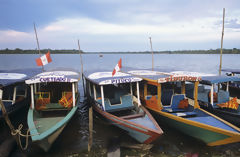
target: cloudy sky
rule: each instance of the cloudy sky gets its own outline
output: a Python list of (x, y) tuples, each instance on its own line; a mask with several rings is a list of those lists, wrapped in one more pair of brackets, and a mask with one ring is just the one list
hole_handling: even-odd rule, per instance
[(41, 49), (47, 48), (54, 49), (78, 49), (77, 41), (79, 38), (82, 51), (94, 52), (109, 51), (146, 51), (150, 50), (149, 37), (152, 36), (153, 49), (157, 51), (172, 50), (178, 50), (215, 49), (220, 48), (221, 38), (223, 8), (226, 8), (225, 20), (224, 48), (240, 48), (240, 0), (0, 0), (0, 49), (10, 48), (11, 49), (19, 48), (24, 49), (36, 49), (37, 47), (34, 31), (33, 23), (37, 24), (36, 25)]

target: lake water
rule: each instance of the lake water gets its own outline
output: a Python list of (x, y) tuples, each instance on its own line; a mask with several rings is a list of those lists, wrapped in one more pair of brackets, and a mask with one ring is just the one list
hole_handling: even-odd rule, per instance
[[(77, 111), (77, 113), (53, 145), (51, 149), (47, 154), (34, 146), (30, 145), (26, 154), (28, 156), (45, 157), (72, 156), (70, 157), (86, 156), (107, 156), (107, 153), (109, 146), (116, 145), (121, 145), (121, 156), (189, 156), (193, 155), (204, 156), (240, 156), (240, 145), (239, 143), (216, 147), (209, 147), (198, 141), (174, 130), (168, 128), (160, 125), (164, 131), (165, 134), (152, 144), (153, 147), (149, 150), (128, 148), (129, 144), (133, 145), (137, 143), (119, 129), (105, 123), (100, 119), (94, 116), (94, 131), (93, 150), (90, 155), (87, 153), (88, 135), (88, 109), (86, 105)], [(183, 70), (218, 74), (220, 55), (212, 54), (156, 54), (154, 57), (154, 67), (159, 69), (168, 70)], [(138, 68), (152, 68), (152, 54), (104, 54), (102, 58), (95, 54), (83, 54), (83, 65), (84, 70), (97, 70), (106, 69), (112, 71), (121, 57), (123, 66)], [(0, 54), (0, 69), (11, 69), (34, 68), (36, 67), (35, 59), (40, 55), (10, 55)], [(53, 62), (45, 66), (45, 69), (52, 69), (57, 67), (72, 68), (81, 71), (80, 55), (72, 54), (53, 54), (52, 57)], [(240, 68), (240, 55), (235, 55), (223, 54), (223, 67), (228, 68)], [(26, 127), (25, 119), (26, 113), (23, 112), (16, 116), (21, 117), (21, 118)], [(17, 149), (11, 156), (19, 156), (19, 151)], [(81, 101), (84, 102), (84, 95), (81, 91)], [(82, 85), (80, 83), (79, 87), (82, 92), (83, 90)], [(4, 129), (4, 126), (0, 125), (0, 129)], [(21, 123), (17, 120), (16, 124)]]

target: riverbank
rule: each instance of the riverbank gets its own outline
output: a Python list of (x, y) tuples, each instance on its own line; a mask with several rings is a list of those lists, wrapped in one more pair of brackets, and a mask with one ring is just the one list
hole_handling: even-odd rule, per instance
[[(211, 49), (209, 50), (185, 50), (167, 51), (154, 51), (154, 54), (220, 54), (220, 49)], [(40, 52), (37, 50), (24, 50), (17, 48), (15, 49), (4, 49), (0, 50), (0, 54), (37, 54)], [(81, 51), (81, 53), (86, 54), (150, 54), (153, 52), (149, 51), (136, 51), (118, 52), (87, 52)], [(46, 53), (50, 50), (51, 54), (79, 54), (79, 50), (71, 49), (73, 50), (67, 49), (56, 50), (48, 49), (45, 49), (41, 50), (41, 53)], [(232, 48), (234, 49), (223, 49), (223, 54), (240, 54), (240, 49)]]

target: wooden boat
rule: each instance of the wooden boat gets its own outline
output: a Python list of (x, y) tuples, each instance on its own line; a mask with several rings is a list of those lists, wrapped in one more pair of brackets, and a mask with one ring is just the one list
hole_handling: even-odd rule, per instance
[(53, 143), (59, 135), (76, 112), (79, 102), (79, 98), (78, 83), (80, 76), (78, 72), (72, 71), (52, 71), (48, 72), (44, 72), (37, 75), (30, 79), (25, 81), (31, 88), (31, 105), (28, 112), (28, 117), (27, 121), (33, 143), (35, 143), (45, 151), (47, 152), (50, 148)]
[[(153, 115), (157, 117), (160, 123), (164, 123), (175, 129), (180, 131), (185, 134), (193, 137), (205, 143), (210, 146), (214, 146), (237, 142), (240, 142), (240, 130), (239, 128), (220, 118), (200, 108), (197, 100), (198, 94), (198, 85), (200, 80), (201, 82), (201, 77), (197, 77), (188, 75), (179, 75), (171, 73), (166, 73), (153, 71), (143, 70), (134, 70), (126, 72), (137, 76), (144, 78), (143, 87), (141, 91), (141, 98), (143, 101), (145, 106), (152, 111)], [(186, 82), (190, 82), (194, 83), (194, 98), (192, 99), (188, 98), (185, 93), (186, 91)], [(180, 87), (180, 89), (176, 87)]]
[[(230, 94), (238, 96), (240, 99), (240, 94), (238, 94), (240, 89), (240, 81), (233, 81), (229, 82), (229, 88)], [(223, 72), (226, 72), (226, 75), (229, 76), (235, 76), (240, 77), (240, 69), (222, 69)]]
[[(0, 71), (0, 99), (2, 99), (2, 101), (5, 107), (8, 114), (12, 114), (22, 108), (27, 106), (26, 105), (30, 102), (29, 92), (29, 88), (26, 86), (24, 81), (34, 75), (38, 72), (38, 69), (26, 69), (22, 70), (4, 70)], [(2, 114), (1, 105), (0, 108), (0, 119), (2, 119)]]
[(141, 105), (139, 93), (139, 82), (143, 79), (118, 72), (112, 78), (112, 72), (95, 72), (91, 73), (85, 72), (84, 76), (86, 83), (86, 90), (90, 101), (92, 105), (95, 112), (96, 113), (107, 121), (116, 126), (124, 130), (133, 138), (139, 142), (148, 144), (158, 138), (163, 132), (157, 123), (149, 112)]
[[(236, 97), (234, 98), (230, 96), (229, 89), (229, 85), (231, 82), (235, 82), (240, 81), (240, 77), (228, 76), (204, 76), (206, 77), (202, 77), (202, 81), (200, 81), (200, 84), (198, 92), (198, 100), (201, 107), (202, 108), (222, 118), (235, 125), (240, 126), (240, 110), (239, 106), (240, 100)], [(190, 83), (187, 89), (187, 96), (192, 97), (193, 85), (192, 87)], [(223, 84), (225, 89), (221, 88), (220, 88)]]

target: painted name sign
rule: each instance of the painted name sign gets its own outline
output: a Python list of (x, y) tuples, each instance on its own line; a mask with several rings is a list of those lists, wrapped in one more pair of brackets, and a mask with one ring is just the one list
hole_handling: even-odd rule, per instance
[(166, 78), (160, 78), (158, 79), (158, 83), (170, 82), (183, 81), (200, 81), (203, 79), (201, 77), (189, 76), (170, 76)]
[(40, 78), (40, 82), (69, 82), (71, 81), (67, 78), (63, 77), (42, 77), (44, 78)]
[(111, 83), (113, 84), (124, 83), (132, 82), (132, 78), (124, 78), (126, 79), (122, 78), (120, 79), (113, 79)]
[(139, 78), (119, 78), (117, 79), (111, 79), (103, 81), (102, 80), (99, 84), (101, 85), (114, 84), (127, 83), (140, 81), (143, 79)]

